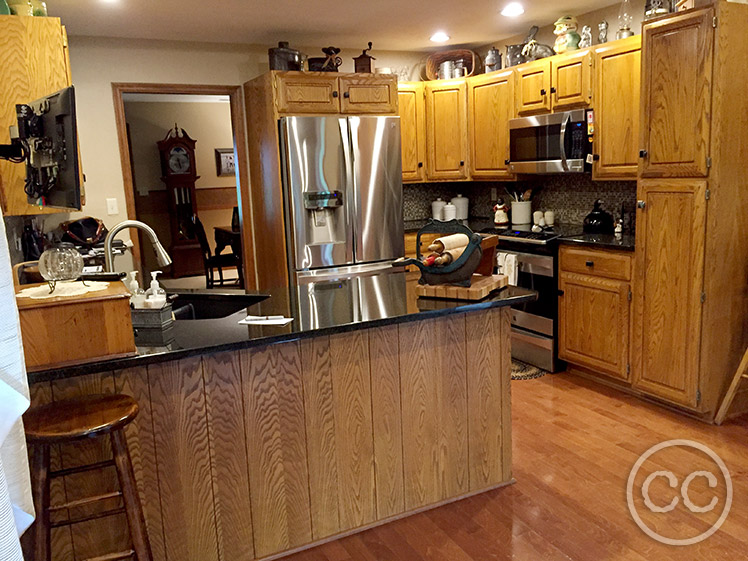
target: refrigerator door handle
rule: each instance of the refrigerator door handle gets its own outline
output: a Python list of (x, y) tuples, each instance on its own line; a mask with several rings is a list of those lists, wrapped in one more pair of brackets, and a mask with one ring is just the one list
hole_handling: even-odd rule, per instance
[(346, 180), (345, 193), (346, 203), (345, 203), (348, 228), (352, 233), (351, 243), (353, 252), (353, 263), (357, 261), (356, 253), (357, 249), (355, 241), (359, 234), (357, 230), (356, 218), (360, 204), (356, 187), (355, 165), (356, 155), (358, 148), (356, 137), (354, 133), (351, 121), (354, 117), (344, 117), (339, 119), (344, 156), (345, 174)]

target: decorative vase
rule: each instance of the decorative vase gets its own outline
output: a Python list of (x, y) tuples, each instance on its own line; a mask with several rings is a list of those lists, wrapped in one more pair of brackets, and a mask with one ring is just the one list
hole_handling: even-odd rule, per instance
[(33, 9), (29, 0), (7, 0), (8, 5), (10, 9), (11, 14), (21, 16), (33, 16)]
[(9, 15), (12, 13), (11, 12), (6, 0), (0, 0), (0, 15)]
[(52, 286), (59, 281), (64, 281), (75, 280), (79, 277), (83, 270), (84, 262), (82, 257), (71, 242), (62, 242), (55, 247), (44, 251), (40, 257), (38, 266), (41, 276)]
[(42, 0), (28, 0), (32, 8), (33, 16), (40, 17), (47, 17), (48, 15), (47, 7), (46, 3)]

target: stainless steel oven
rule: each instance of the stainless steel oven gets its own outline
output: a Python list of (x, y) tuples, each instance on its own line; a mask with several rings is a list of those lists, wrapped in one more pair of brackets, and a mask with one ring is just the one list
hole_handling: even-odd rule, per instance
[(557, 283), (555, 257), (552, 252), (542, 254), (508, 250), (500, 247), (499, 251), (517, 256), (518, 286), (537, 291), (539, 299), (516, 306), (511, 309), (512, 338), (512, 357), (551, 372), (557, 370), (557, 352), (556, 341), (557, 319)]
[(509, 121), (510, 147), (510, 168), (513, 173), (538, 174), (585, 172), (591, 170), (591, 139), (588, 126), (588, 116), (591, 122), (592, 110), (579, 109), (571, 111), (513, 119)]

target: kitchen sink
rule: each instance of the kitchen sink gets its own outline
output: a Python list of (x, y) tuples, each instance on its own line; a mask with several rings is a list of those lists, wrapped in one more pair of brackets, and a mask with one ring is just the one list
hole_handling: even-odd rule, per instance
[(268, 295), (210, 291), (178, 290), (168, 290), (167, 294), (172, 303), (173, 312), (176, 320), (218, 319), (227, 317), (241, 310), (267, 299)]

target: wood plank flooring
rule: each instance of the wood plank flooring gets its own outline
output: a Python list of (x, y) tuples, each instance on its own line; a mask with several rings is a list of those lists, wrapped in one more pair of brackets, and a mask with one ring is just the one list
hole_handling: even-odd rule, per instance
[[(548, 560), (599, 561), (603, 560), (660, 561), (721, 560), (746, 559), (748, 543), (748, 416), (718, 427), (707, 425), (662, 409), (574, 375), (562, 374), (512, 383), (515, 484), (348, 537), (285, 558), (289, 561), (419, 561)], [(637, 458), (654, 444), (675, 438), (691, 439), (705, 444), (721, 456), (731, 474), (734, 487), (733, 507), (721, 529), (700, 544), (680, 548), (655, 542), (636, 526), (627, 508), (625, 489), (629, 473)], [(709, 503), (708, 487), (692, 485), (691, 497), (697, 505)], [(683, 516), (669, 527), (678, 530), (699, 527)], [(682, 452), (678, 459), (686, 465), (694, 457)]]

